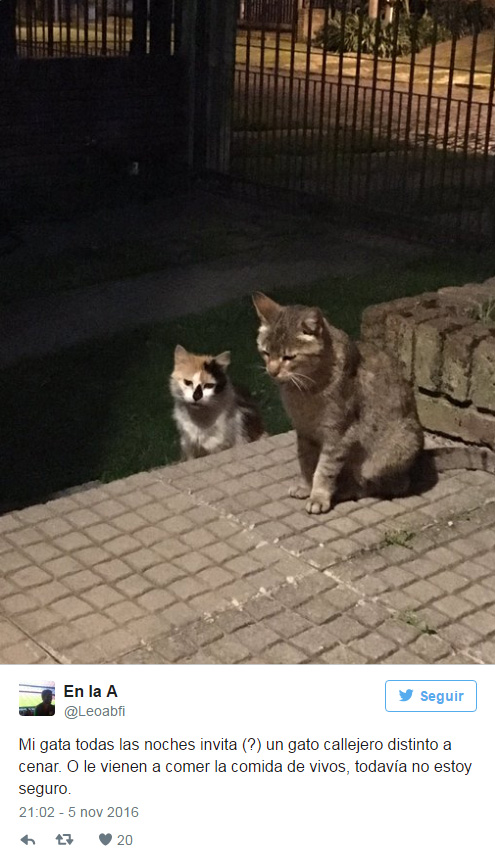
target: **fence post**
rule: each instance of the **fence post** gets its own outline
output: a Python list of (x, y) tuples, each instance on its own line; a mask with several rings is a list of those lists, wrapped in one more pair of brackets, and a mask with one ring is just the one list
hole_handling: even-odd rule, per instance
[(130, 47), (130, 54), (134, 56), (141, 56), (146, 54), (147, 50), (147, 19), (148, 13), (147, 9), (148, 5), (147, 0), (133, 0), (132, 15), (132, 37)]
[(380, 4), (379, 0), (370, 0), (368, 7), (368, 17), (374, 20), (379, 17), (379, 10)]
[(150, 0), (150, 54), (161, 55), (170, 55), (171, 51), (171, 30), (173, 17), (172, 6), (173, 0)]
[(189, 140), (189, 164), (196, 173), (205, 171), (228, 172), (230, 164), (230, 138), (235, 59), (235, 41), (239, 1), (235, 0), (183, 0), (182, 39), (180, 54), (186, 66), (188, 78)]
[(13, 58), (16, 54), (15, 14), (16, 0), (0, 0), (0, 58)]

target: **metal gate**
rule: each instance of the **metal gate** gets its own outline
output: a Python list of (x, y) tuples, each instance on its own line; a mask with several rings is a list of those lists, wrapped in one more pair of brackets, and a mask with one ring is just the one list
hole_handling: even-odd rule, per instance
[(257, 22), (238, 32), (232, 126), (230, 174), (243, 184), (315, 198), (351, 220), (364, 218), (418, 235), (467, 240), (478, 245), (492, 240), (495, 233), (495, 133), (493, 107), (495, 84), (495, 7), (471, 0), (433, 0), (426, 2), (365, 3), (360, 0), (306, 0), (295, 5), (292, 31), (267, 28), (267, 10), (279, 2), (278, 21), (286, 4), (280, 0), (245, 0), (246, 20), (250, 21), (256, 7)]
[(293, 24), (298, 4), (298, 0), (250, 0), (241, 0), (240, 6), (239, 19), (240, 25), (245, 24), (251, 26), (263, 26), (266, 28), (275, 29), (279, 28), (284, 29), (291, 28)]
[(22, 58), (99, 56), (104, 57), (153, 54), (172, 55), (178, 52), (180, 45), (181, 0), (10, 0), (15, 12), (15, 19), (13, 23), (13, 53)]

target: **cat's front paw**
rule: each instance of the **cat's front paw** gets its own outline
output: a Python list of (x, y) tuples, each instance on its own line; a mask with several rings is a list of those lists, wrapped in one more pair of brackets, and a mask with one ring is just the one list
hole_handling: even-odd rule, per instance
[(320, 514), (328, 512), (331, 506), (331, 494), (324, 494), (316, 492), (311, 494), (306, 504), (306, 511), (310, 514)]
[(305, 499), (309, 497), (310, 493), (310, 487), (306, 483), (298, 482), (289, 488), (289, 496), (293, 498), (300, 499)]

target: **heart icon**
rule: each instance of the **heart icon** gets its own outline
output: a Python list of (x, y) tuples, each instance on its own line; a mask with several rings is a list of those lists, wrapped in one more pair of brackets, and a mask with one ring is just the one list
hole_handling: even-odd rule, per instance
[(112, 839), (112, 835), (110, 834), (106, 834), (100, 833), (99, 838), (100, 842), (105, 846), (109, 844), (110, 843)]

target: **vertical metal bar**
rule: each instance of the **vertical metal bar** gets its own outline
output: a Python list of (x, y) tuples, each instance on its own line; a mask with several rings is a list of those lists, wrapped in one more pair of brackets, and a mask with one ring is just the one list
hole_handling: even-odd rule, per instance
[(46, 31), (47, 11), (46, 7), (47, 3), (47, 0), (41, 0), (41, 33), (40, 37), (41, 49), (41, 54), (45, 56), (46, 36)]
[(90, 54), (89, 45), (89, 0), (83, 0), (83, 15), (84, 37), (84, 53), (86, 56)]
[(214, 0), (210, 8), (210, 39), (208, 60), (207, 143), (207, 154), (206, 169), (229, 174), (231, 159), (230, 143), (231, 133), (231, 106), (233, 94), (237, 13), (237, 2)]
[(98, 56), (98, 27), (99, 21), (98, 17), (99, 11), (98, 4), (98, 0), (95, 0), (94, 7), (94, 54)]
[(396, 120), (395, 137), (395, 148), (394, 155), (395, 153), (393, 175), (393, 188), (398, 191), (400, 187), (400, 176), (399, 169), (401, 146), (401, 135), (402, 131), (401, 120), (403, 113), (403, 106), (404, 92), (400, 90), (398, 92), (398, 107)]
[(36, 1), (33, 5), (33, 41), (34, 55), (38, 56), (38, 12), (37, 4)]
[(292, 128), (294, 104), (295, 57), (298, 19), (298, 5), (297, 0), (294, 0), (290, 48), (290, 62), (289, 73), (288, 96), (287, 132), (286, 145), (287, 154), (286, 163), (286, 184), (290, 185), (291, 156), (292, 136)]
[[(258, 71), (252, 70), (250, 76), (249, 87), (248, 91), (250, 102), (249, 112), (250, 116), (249, 130), (247, 136), (246, 150), (248, 151), (248, 175), (256, 175), (258, 158), (257, 154), (258, 138), (254, 136), (256, 129), (256, 95), (258, 84)], [(251, 143), (251, 132), (253, 136)]]
[(350, 147), (348, 144), (349, 126), (348, 117), (351, 111), (351, 96), (354, 100), (354, 86), (351, 84), (346, 84), (345, 89), (345, 102), (343, 124), (340, 148), (338, 152), (342, 168), (339, 176), (340, 190), (340, 196), (342, 201), (349, 202), (349, 194), (347, 184), (348, 173), (346, 176), (345, 167), (349, 173), (349, 158), (347, 158), (347, 153)]
[(174, 17), (173, 21), (174, 33), (174, 55), (178, 54), (181, 48), (183, 32), (182, 29), (182, 0), (174, 0)]
[[(130, 38), (128, 45), (127, 36), (127, 28), (126, 5), (126, 0), (120, 0), (120, 31), (121, 49), (122, 55), (127, 55), (129, 50), (130, 44)], [(170, 25), (170, 39), (171, 37), (171, 23)]]
[(404, 150), (402, 180), (402, 196), (404, 205), (412, 199), (407, 199), (408, 187), (408, 171), (410, 148), (410, 138), (412, 119), (412, 112), (413, 100), (415, 97), (414, 91), (415, 73), (415, 68), (417, 47), (418, 25), (418, 18), (414, 15), (411, 30), (411, 55), (409, 67), (409, 80), (407, 96), (407, 103), (406, 120), (404, 138)]
[(80, 9), (79, 0), (76, 0), (75, 5), (76, 21), (75, 19), (76, 35), (76, 54), (80, 56)]
[(123, 50), (124, 37), (123, 24), (123, 0), (113, 0), (114, 8), (114, 19), (116, 28), (117, 46), (116, 54), (122, 54)]
[[(323, 43), (322, 62), (320, 80), (319, 119), (318, 117), (317, 134), (316, 169), (316, 180), (319, 187), (322, 173), (322, 156), (324, 136), (326, 144), (328, 145), (328, 133), (324, 133), (324, 124), (325, 106), (328, 102), (328, 115), (330, 111), (330, 106), (327, 99), (327, 85), (326, 81), (327, 61), (327, 42), (325, 37)], [(325, 4), (323, 27), (323, 32), (326, 33), (328, 28), (330, 9), (330, 2), (328, 0)]]
[(283, 119), (283, 108), (282, 106), (281, 119), (279, 122), (279, 102), (280, 48), (282, 17), (285, 11), (282, 7), (281, 1), (276, 4), (276, 19), (275, 24), (276, 28), (275, 43), (275, 55), (272, 86), (273, 90), (273, 101), (271, 114), (272, 128), (273, 163), (278, 164), (282, 151), (282, 144), (281, 146), (282, 134), (281, 126)]
[(150, 5), (150, 54), (159, 55), (170, 55), (171, 49), (171, 36), (172, 14), (171, 0), (151, 0)]
[(340, 27), (339, 60), (338, 66), (337, 89), (335, 116), (335, 122), (333, 144), (333, 151), (331, 175), (331, 187), (333, 192), (336, 181), (338, 162), (338, 151), (342, 101), (343, 71), (345, 40), (345, 25), (347, 14), (348, 0), (342, 0)]
[(473, 36), (470, 66), (469, 76), (468, 93), (466, 108), (464, 137), (462, 158), (461, 165), (461, 178), (459, 190), (459, 205), (457, 222), (457, 226), (459, 233), (461, 231), (463, 215), (462, 205), (465, 198), (467, 171), (470, 139), (471, 121), (475, 79), (476, 63), (479, 33), (479, 26), (475, 25)]
[(357, 121), (360, 91), (361, 62), (362, 52), (362, 37), (365, 13), (367, 7), (366, 3), (362, 0), (359, 7), (358, 34), (358, 41), (356, 57), (356, 69), (354, 83), (354, 92), (351, 133), (348, 184), (348, 190), (350, 199), (352, 199), (354, 176), (354, 170), (355, 150)]
[[(495, 158), (491, 158), (494, 164), (492, 167), (492, 181), (489, 183), (488, 176), (489, 156), (492, 143), (492, 127), (495, 93), (495, 42), (494, 42), (491, 67), (490, 79), (486, 112), (486, 119), (483, 150), (483, 156), (481, 172), (481, 187), (489, 189), (489, 196), (490, 204), (493, 191), (493, 185), (495, 181)], [(481, 225), (481, 217), (480, 219), (480, 227)]]
[(207, 144), (208, 146), (206, 121), (207, 105), (207, 86), (205, 82), (205, 75), (207, 63), (209, 36), (209, 22), (207, 6), (206, 2), (198, 2), (195, 7), (196, 12), (195, 19), (195, 32), (194, 36), (195, 46), (195, 62), (194, 75), (195, 79), (194, 106), (194, 141), (193, 164), (196, 171), (202, 172), (205, 168), (207, 157)]
[(133, 0), (132, 21), (132, 29), (131, 54), (141, 56), (146, 54), (147, 43), (147, 0)]
[(64, 5), (65, 22), (66, 42), (66, 52), (70, 57), (71, 51), (71, 9), (70, 0), (65, 0)]
[(480, 246), (482, 246), (486, 238), (483, 227), (484, 198), (483, 185), (480, 181), (479, 159), (480, 153), (480, 145), (482, 136), (481, 129), (484, 103), (477, 103), (477, 115), (474, 150), (471, 152), (473, 157), (473, 188), (476, 192), (477, 202), (477, 208), (472, 215), (472, 228), (477, 235)]
[[(363, 198), (362, 174), (363, 156), (365, 152), (364, 146), (365, 136), (367, 124), (366, 119), (369, 97), (371, 90), (368, 86), (363, 85), (361, 94), (360, 113), (360, 127), (359, 142), (357, 147), (358, 155), (355, 165), (355, 174), (356, 178), (355, 185), (355, 201), (362, 203)], [(364, 187), (366, 192), (366, 180), (364, 180)], [(368, 146), (366, 146), (366, 151), (368, 150)], [(367, 163), (364, 164), (366, 168)]]
[(380, 92), (379, 130), (378, 133), (378, 144), (375, 148), (375, 152), (378, 150), (380, 157), (380, 166), (379, 170), (374, 169), (377, 176), (373, 177), (374, 170), (372, 163), (370, 178), (370, 191), (372, 187), (375, 191), (378, 188), (377, 183), (379, 175), (381, 179), (382, 159), (381, 155), (382, 153), (384, 120), (386, 110), (385, 108), (387, 92), (382, 88)]
[(300, 173), (301, 188), (304, 189), (305, 175), (305, 169), (307, 158), (308, 113), (309, 105), (309, 98), (311, 74), (311, 58), (312, 54), (311, 50), (313, 21), (313, 8), (314, 0), (309, 0), (308, 4), (307, 31), (306, 35), (307, 39), (306, 46), (305, 66), (304, 89), (301, 143), (301, 175)]
[(297, 184), (298, 167), (299, 157), (299, 124), (301, 100), (301, 94), (302, 80), (299, 74), (296, 79), (297, 81), (296, 110), (296, 121), (292, 159), (291, 163), (292, 167), (292, 185), (294, 189)]
[(390, 76), (388, 115), (386, 134), (386, 145), (383, 169), (383, 189), (386, 191), (388, 183), (389, 167), (390, 163), (390, 154), (392, 142), (392, 134), (394, 114), (394, 104), (397, 62), (398, 36), (401, 10), (398, 5), (395, 10), (392, 26), (392, 54)]
[(432, 40), (428, 78), (428, 83), (426, 97), (426, 112), (424, 126), (424, 134), (422, 158), (420, 175), (419, 196), (421, 202), (424, 196), (429, 145), (429, 139), (434, 80), (436, 51), (438, 34), (438, 4), (435, 4), (434, 9), (432, 36)]
[(26, 0), (26, 38), (27, 56), (33, 56), (33, 43), (32, 20), (32, 8), (33, 0)]
[(265, 157), (266, 145), (264, 145), (264, 105), (265, 83), (265, 64), (267, 0), (261, 0), (260, 9), (261, 20), (260, 41), (259, 84), (257, 92), (257, 106), (256, 111), (258, 127), (258, 143), (257, 147), (258, 181), (262, 173), (262, 169), (265, 165), (264, 161)]
[[(378, 79), (378, 67), (381, 32), (380, 19), (378, 15), (375, 24), (375, 40), (373, 54), (373, 65), (370, 109), (368, 150), (366, 162), (365, 191), (365, 198), (368, 199), (370, 186), (371, 168), (372, 152), (374, 144), (375, 131), (374, 126)], [(365, 129), (363, 121), (363, 130)]]
[(312, 91), (310, 100), (311, 104), (310, 134), (309, 151), (309, 157), (310, 167), (308, 176), (309, 180), (307, 190), (314, 194), (320, 188), (315, 186), (314, 179), (316, 168), (316, 147), (318, 140), (318, 130), (317, 126), (316, 115), (318, 108), (318, 92), (321, 97), (321, 89), (319, 81), (313, 76), (311, 83), (311, 87)]
[(450, 124), (450, 119), (453, 96), (453, 89), (455, 70), (456, 53), (461, 10), (461, 4), (460, 0), (453, 0), (455, 7), (453, 11), (452, 28), (453, 30), (452, 35), (451, 50), (447, 91), (445, 106), (445, 116), (440, 176), (440, 184), (438, 188), (438, 199), (440, 203), (443, 198), (446, 172), (448, 151)]
[(108, 9), (107, 0), (102, 0), (101, 15), (101, 49), (102, 55), (106, 55), (108, 47), (107, 39), (108, 29)]
[(63, 7), (62, 9), (63, 0), (56, 0), (57, 7), (58, 27), (58, 42), (59, 54), (60, 54), (63, 42)]
[(53, 57), (54, 53), (54, 6), (55, 0), (48, 0), (47, 11), (47, 52), (49, 57)]
[[(4, 10), (4, 17), (1, 24), (3, 34), (2, 38), (3, 48), (7, 55), (23, 55), (23, 48), (21, 12), (18, 4), (13, 2), (13, 0), (8, 0), (11, 4), (10, 13), (13, 19), (10, 25), (8, 23), (9, 14)], [(12, 47), (14, 51), (12, 54)], [(10, 31), (10, 37), (8, 34)]]
[(251, 20), (252, 0), (245, 0), (245, 6), (246, 38), (246, 51), (245, 66), (244, 89), (244, 119), (243, 123), (244, 133), (244, 148), (246, 151), (248, 136), (248, 129), (250, 122), (250, 85), (251, 63)]

